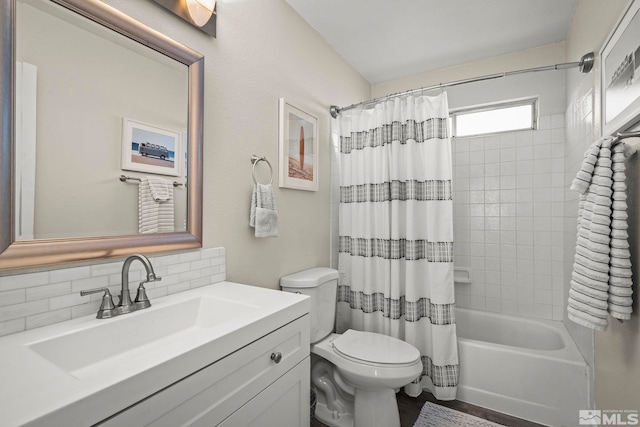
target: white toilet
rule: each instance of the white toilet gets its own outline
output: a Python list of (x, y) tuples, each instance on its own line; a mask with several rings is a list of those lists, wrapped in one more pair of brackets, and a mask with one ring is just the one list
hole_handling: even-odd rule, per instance
[(315, 414), (316, 418), (325, 424), (334, 427), (400, 427), (400, 421), (394, 390), (409, 383), (420, 375), (422, 367), (419, 351), (410, 344), (395, 338), (375, 333), (349, 330), (342, 334), (334, 334), (338, 271), (328, 268), (313, 268), (280, 278), (280, 285), (283, 291), (300, 293), (311, 297), (311, 381), (317, 392), (318, 397)]

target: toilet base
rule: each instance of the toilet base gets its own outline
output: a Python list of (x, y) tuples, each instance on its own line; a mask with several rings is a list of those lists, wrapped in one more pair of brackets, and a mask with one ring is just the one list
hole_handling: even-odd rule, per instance
[(339, 413), (335, 412), (328, 409), (326, 404), (322, 402), (318, 401), (316, 405), (315, 412), (315, 418), (324, 424), (331, 427), (354, 427), (354, 421), (353, 414), (349, 413)]
[(394, 389), (369, 390), (365, 389), (356, 389), (354, 407), (354, 414), (355, 422), (354, 427), (400, 427), (400, 421), (398, 408)]
[(356, 389), (354, 408), (354, 414), (346, 412), (339, 413), (328, 408), (325, 402), (318, 401), (315, 410), (315, 417), (324, 424), (331, 427), (400, 427), (400, 419), (394, 390), (389, 389), (373, 391)]

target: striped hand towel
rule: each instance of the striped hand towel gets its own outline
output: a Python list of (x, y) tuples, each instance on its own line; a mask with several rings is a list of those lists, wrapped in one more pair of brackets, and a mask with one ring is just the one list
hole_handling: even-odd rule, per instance
[(634, 152), (625, 144), (620, 142), (612, 146), (612, 139), (601, 139), (593, 144), (586, 152), (581, 168), (572, 183), (571, 189), (580, 193), (576, 250), (570, 286), (568, 305), (568, 316), (572, 321), (595, 330), (604, 331), (608, 325), (608, 315), (620, 319), (629, 319), (632, 311), (631, 285), (631, 265), (627, 229), (627, 218), (625, 161)]
[(175, 231), (174, 222), (174, 205), (173, 188), (172, 183), (160, 178), (147, 177), (143, 177), (139, 186), (139, 233), (143, 234), (150, 233), (172, 232)]

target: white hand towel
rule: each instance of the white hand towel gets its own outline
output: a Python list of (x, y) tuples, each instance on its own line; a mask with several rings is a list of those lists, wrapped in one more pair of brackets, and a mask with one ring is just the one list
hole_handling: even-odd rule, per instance
[[(143, 234), (152, 233), (171, 232), (175, 231), (174, 222), (174, 206), (173, 189), (172, 184), (159, 178), (155, 178), (143, 177), (139, 186), (139, 233)], [(151, 187), (156, 187), (157, 192), (154, 195), (154, 189)], [(151, 181), (154, 181), (153, 185)]]
[(161, 178), (151, 177), (146, 177), (149, 186), (152, 194), (153, 199), (157, 202), (164, 202), (168, 201), (172, 198), (173, 194), (173, 188), (172, 183), (168, 181)]
[(254, 185), (252, 196), (250, 212), (250, 220), (249, 225), (255, 228), (255, 237), (279, 237), (279, 224), (274, 191), (271, 184), (262, 184), (258, 183)]

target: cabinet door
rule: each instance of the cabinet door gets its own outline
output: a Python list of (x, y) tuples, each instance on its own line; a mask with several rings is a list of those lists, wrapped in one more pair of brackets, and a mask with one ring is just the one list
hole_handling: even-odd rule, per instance
[[(159, 427), (195, 426), (215, 426), (303, 360), (309, 356), (310, 345), (309, 340), (309, 316), (305, 315), (199, 371), (102, 422), (99, 426), (120, 427), (129, 427), (135, 425)], [(276, 361), (271, 358), (277, 354), (281, 355)]]
[(308, 427), (310, 422), (310, 358), (308, 357), (259, 394), (221, 423), (218, 427)]

